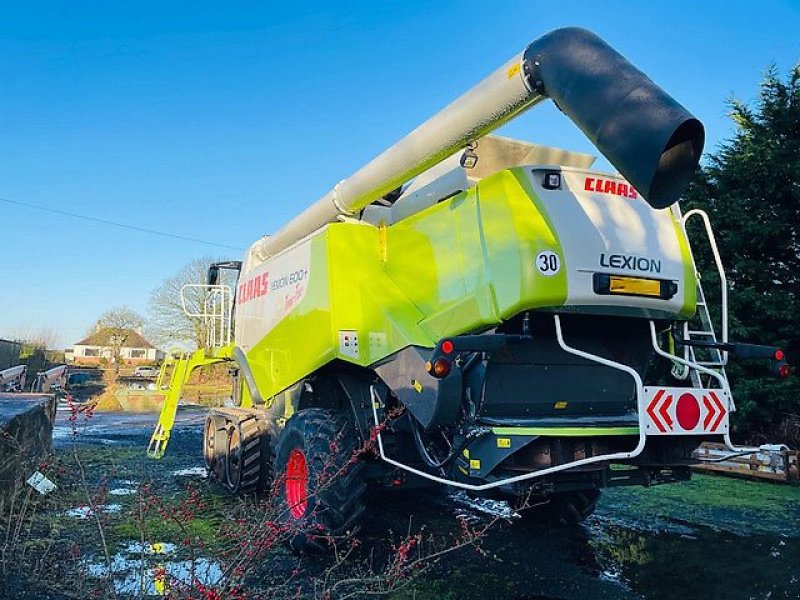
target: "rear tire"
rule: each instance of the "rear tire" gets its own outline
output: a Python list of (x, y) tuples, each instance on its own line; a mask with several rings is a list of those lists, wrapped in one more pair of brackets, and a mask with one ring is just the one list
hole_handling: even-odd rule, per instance
[(354, 533), (364, 512), (363, 495), (367, 488), (364, 478), (364, 462), (352, 459), (360, 444), (352, 426), (339, 411), (320, 409), (306, 409), (298, 412), (287, 422), (278, 439), (274, 464), (276, 483), (275, 497), (276, 519), (288, 527), (290, 547), (297, 552), (314, 553), (326, 550), (333, 539), (347, 538)]

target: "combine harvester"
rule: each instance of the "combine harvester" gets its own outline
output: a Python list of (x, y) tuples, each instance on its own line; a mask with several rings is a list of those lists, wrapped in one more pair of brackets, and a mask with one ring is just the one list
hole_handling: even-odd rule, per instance
[[(194, 369), (222, 361), (232, 365), (235, 408), (212, 409), (205, 424), (204, 453), (209, 471), (232, 491), (263, 490), (273, 472), (277, 477), (282, 518), (332, 536), (351, 532), (365, 509), (361, 498), (367, 488), (443, 484), (477, 493), (548, 501), (530, 514), (564, 523), (578, 522), (591, 513), (604, 486), (669, 483), (690, 478), (693, 451), (703, 440), (722, 441), (732, 450), (728, 417), (735, 407), (724, 368), (729, 355), (770, 360), (777, 374), (788, 375), (782, 353), (774, 348), (728, 341), (725, 278), (708, 218), (696, 209), (683, 216), (676, 204), (698, 164), (705, 138), (702, 124), (606, 43), (588, 31), (566, 27), (539, 38), (494, 73), (329, 192), (272, 236), (255, 241), (241, 261), (211, 264), (207, 285), (186, 286), (183, 293), (204, 293), (206, 308), (193, 314), (207, 320), (210, 344), (176, 361), (160, 419), (147, 452), (158, 459), (166, 449), (182, 387)], [(579, 127), (620, 174), (590, 171), (592, 157), (487, 135), (491, 131), (549, 97)], [(691, 217), (703, 221), (723, 281), (720, 337), (715, 334), (684, 226)], [(342, 467), (370, 437), (377, 444), (341, 477), (319, 488), (322, 466)], [(317, 547), (320, 540), (299, 533), (291, 545), (301, 550)], [(236, 270), (236, 288), (221, 284), (220, 270)]]

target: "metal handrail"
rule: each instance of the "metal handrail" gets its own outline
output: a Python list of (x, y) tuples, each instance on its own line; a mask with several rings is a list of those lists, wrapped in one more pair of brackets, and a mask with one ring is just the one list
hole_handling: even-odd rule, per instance
[[(730, 395), (730, 388), (727, 379), (719, 372), (689, 360), (677, 356), (662, 349), (658, 344), (656, 328), (653, 321), (649, 321), (651, 336), (651, 341), (654, 349), (657, 354), (672, 361), (704, 373), (713, 377), (720, 382), (721, 389)], [(731, 398), (731, 406), (733, 404)]]
[[(727, 393), (727, 397), (729, 402), (729, 412), (735, 412), (736, 409), (732, 393), (726, 377), (720, 372), (683, 359), (667, 352), (660, 348), (658, 344), (654, 323), (650, 321), (651, 335), (651, 340), (656, 353), (664, 357), (705, 373), (717, 379), (721, 384), (723, 391)], [(750, 453), (758, 450), (758, 447), (744, 446), (737, 446), (732, 440), (730, 436), (730, 426), (725, 433), (723, 438), (729, 450), (733, 452), (741, 452)]]
[[(706, 212), (700, 209), (692, 209), (682, 216), (682, 222), (685, 234), (688, 240), (688, 235), (686, 232), (686, 224), (689, 219), (694, 216), (700, 216), (703, 222), (704, 226), (709, 242), (716, 267), (720, 278), (721, 296), (721, 325), (722, 343), (728, 343), (728, 290), (727, 279), (721, 257), (713, 230), (708, 216)], [(721, 351), (723, 365), (728, 363), (728, 351)]]
[[(202, 284), (186, 284), (181, 287), (180, 296), (182, 309), (187, 316), (195, 318), (202, 318), (206, 326), (207, 342), (210, 349), (230, 345), (232, 337), (232, 325), (233, 293), (230, 286), (218, 284), (214, 285)], [(206, 294), (203, 304), (203, 312), (197, 312), (187, 308), (185, 292), (189, 289), (205, 290)]]

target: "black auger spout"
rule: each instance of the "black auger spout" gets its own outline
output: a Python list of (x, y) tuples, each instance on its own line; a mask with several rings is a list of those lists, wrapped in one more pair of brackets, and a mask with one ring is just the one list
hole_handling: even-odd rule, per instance
[(576, 124), (598, 149), (642, 195), (654, 208), (663, 208), (677, 201), (689, 182), (698, 164), (704, 143), (704, 129), (701, 123), (682, 106), (621, 55), (592, 32), (579, 28), (564, 28), (550, 32), (530, 44), (524, 52), (523, 69), (529, 89), (550, 99)]

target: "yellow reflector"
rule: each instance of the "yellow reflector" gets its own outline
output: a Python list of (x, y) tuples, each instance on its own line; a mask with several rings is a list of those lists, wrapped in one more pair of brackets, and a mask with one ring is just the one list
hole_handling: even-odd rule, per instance
[(609, 292), (619, 294), (643, 295), (657, 297), (661, 297), (661, 282), (657, 280), (629, 277), (611, 276), (609, 282)]
[(511, 448), (511, 439), (509, 438), (497, 438), (496, 442), (498, 448)]
[(480, 470), (481, 466), (481, 461), (477, 459), (471, 459), (470, 462), (470, 469), (473, 470)]

